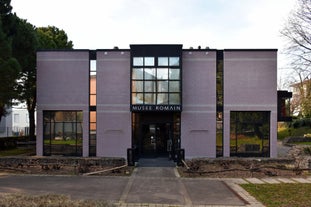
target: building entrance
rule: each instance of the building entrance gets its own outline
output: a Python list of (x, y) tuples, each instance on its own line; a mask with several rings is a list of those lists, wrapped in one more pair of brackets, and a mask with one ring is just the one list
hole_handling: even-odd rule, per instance
[(136, 156), (141, 157), (164, 157), (173, 158), (175, 150), (180, 147), (180, 113), (161, 113), (149, 112), (147, 113), (133, 113), (132, 118), (132, 145), (136, 152)]

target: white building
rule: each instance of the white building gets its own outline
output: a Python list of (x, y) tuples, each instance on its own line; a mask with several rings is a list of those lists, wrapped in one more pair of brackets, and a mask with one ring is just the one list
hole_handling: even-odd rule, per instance
[(8, 109), (8, 113), (6, 117), (2, 117), (0, 124), (0, 137), (1, 137), (22, 136), (27, 135), (29, 131), (29, 119), (26, 104), (20, 104), (16, 105), (11, 107), (13, 108)]

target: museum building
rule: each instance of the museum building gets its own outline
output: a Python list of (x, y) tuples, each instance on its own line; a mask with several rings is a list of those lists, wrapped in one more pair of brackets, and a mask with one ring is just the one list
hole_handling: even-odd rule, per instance
[(291, 96), (287, 91), (277, 92), (277, 49), (267, 49), (183, 49), (181, 45), (130, 45), (130, 49), (70, 50), (37, 51), (37, 155), (43, 156), (58, 155), (68, 156), (127, 157), (130, 151), (136, 158), (166, 156), (172, 158), (182, 150), (186, 158), (207, 158), (238, 156), (277, 157), (277, 122), (287, 120), (289, 116), (287, 101)]

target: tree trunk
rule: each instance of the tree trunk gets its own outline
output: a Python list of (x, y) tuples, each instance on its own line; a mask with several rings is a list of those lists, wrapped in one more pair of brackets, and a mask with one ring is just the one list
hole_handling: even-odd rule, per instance
[(29, 138), (31, 141), (35, 141), (36, 140), (35, 133), (35, 127), (36, 129), (35, 120), (35, 110), (36, 102), (36, 98), (33, 99), (35, 100), (27, 100), (27, 108), (29, 116)]

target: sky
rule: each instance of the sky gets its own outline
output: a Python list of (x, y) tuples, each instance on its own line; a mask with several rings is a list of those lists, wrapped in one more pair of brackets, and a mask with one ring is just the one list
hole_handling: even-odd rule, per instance
[(297, 0), (26, 0), (10, 0), (14, 11), (20, 18), (25, 19), (36, 27), (54, 26), (64, 30), (73, 42), (75, 49), (111, 49), (116, 46), (123, 49), (128, 49), (130, 44), (183, 44), (184, 49), (191, 47), (196, 48), (200, 46), (204, 48), (222, 49), (245, 48), (274, 48), (279, 49), (279, 61), (278, 66), (280, 70), (286, 70), (287, 64), (282, 53), (285, 45), (284, 39), (280, 36), (280, 31), (285, 24), (291, 10), (296, 6)]

